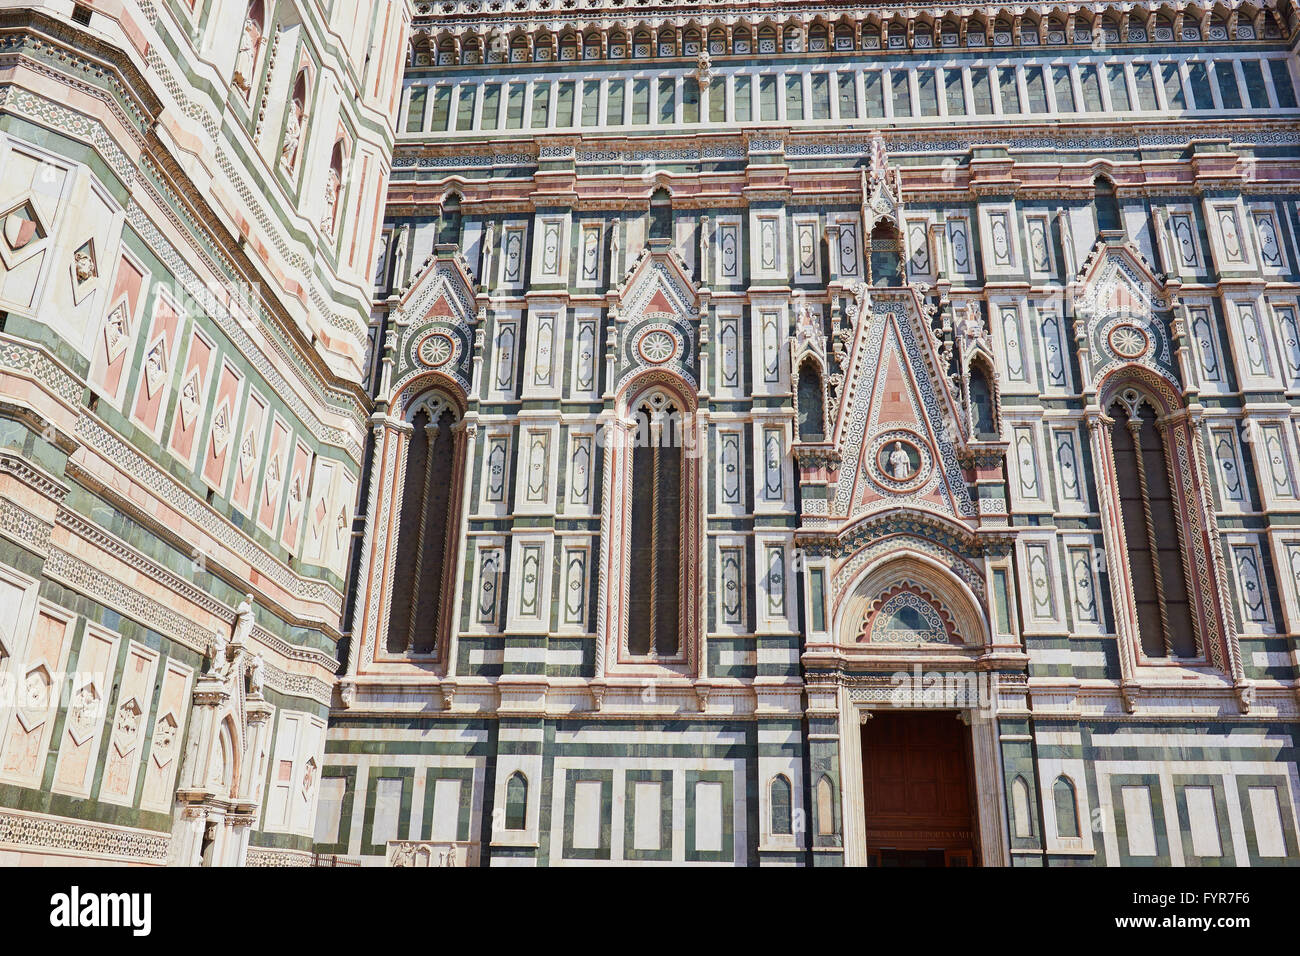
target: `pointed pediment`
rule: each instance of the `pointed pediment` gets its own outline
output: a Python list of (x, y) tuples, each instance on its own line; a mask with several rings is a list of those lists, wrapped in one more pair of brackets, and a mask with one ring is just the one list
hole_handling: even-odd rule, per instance
[(463, 258), (450, 247), (439, 246), (437, 252), (425, 262), (393, 311), (392, 332), (388, 345), (395, 368), (391, 394), (395, 395), (410, 381), (429, 372), (436, 372), (451, 378), (468, 394), (474, 332), (478, 317), (475, 299), (477, 288)]
[(1077, 320), (1083, 324), (1093, 352), (1093, 362), (1087, 373), (1092, 382), (1098, 382), (1109, 369), (1122, 364), (1139, 364), (1153, 369), (1172, 382), (1177, 382), (1178, 374), (1173, 357), (1171, 332), (1171, 298), (1166, 290), (1164, 277), (1155, 273), (1130, 240), (1104, 233), (1080, 272), (1074, 303)]
[(619, 345), (619, 388), (632, 377), (649, 368), (663, 368), (676, 374), (692, 389), (697, 388), (699, 298), (696, 290), (677, 255), (666, 244), (652, 240), (651, 245), (644, 249), (619, 292), (617, 341)]
[(698, 293), (679, 256), (665, 244), (661, 249), (653, 240), (652, 245), (643, 250), (619, 290), (620, 313), (622, 318), (631, 320), (648, 315), (666, 315), (692, 320), (698, 319)]
[(471, 322), (474, 314), (474, 300), (477, 293), (477, 285), (459, 255), (437, 254), (426, 261), (399, 300), (398, 311), (404, 320), (418, 322), (424, 319)]
[(850, 383), (834, 436), (842, 462), (836, 487), (833, 513), (848, 519), (901, 506), (912, 507), (957, 519), (973, 518), (975, 511), (958, 457), (957, 412), (916, 294), (911, 290), (876, 294), (858, 318), (854, 350), (847, 376)]
[(1164, 291), (1166, 278), (1156, 273), (1130, 240), (1104, 233), (1102, 238), (1097, 241), (1076, 278), (1076, 309), (1094, 316), (1122, 310), (1133, 312), (1168, 308), (1168, 300)]

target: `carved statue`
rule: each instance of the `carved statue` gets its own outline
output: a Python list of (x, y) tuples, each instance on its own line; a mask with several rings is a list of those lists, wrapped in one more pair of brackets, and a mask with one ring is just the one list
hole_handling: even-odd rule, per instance
[(93, 258), (88, 251), (82, 249), (74, 253), (74, 266), (75, 272), (78, 282), (84, 282), (94, 277), (97, 273)]
[(251, 636), (255, 622), (253, 606), (253, 594), (246, 594), (236, 610), (233, 634), (233, 642), (237, 644), (246, 644)]
[(325, 187), (325, 196), (324, 213), (320, 223), (322, 231), (332, 238), (335, 234), (337, 205), (340, 193), (341, 181), (337, 170), (331, 167), (328, 172)]
[(223, 679), (228, 675), (230, 663), (227, 656), (228, 642), (225, 636), (218, 631), (212, 634), (210, 650), (211, 665), (207, 676), (219, 679)]
[(284, 137), (281, 149), (281, 163), (288, 170), (292, 171), (295, 166), (299, 143), (302, 136), (305, 119), (305, 106), (300, 100), (294, 99), (291, 104), (288, 115)]
[(264, 668), (263, 657), (259, 654), (253, 654), (248, 669), (248, 696), (253, 697), (263, 696)]
[(901, 442), (895, 441), (893, 448), (888, 457), (887, 462), (891, 476), (896, 480), (903, 481), (908, 479), (912, 472), (912, 463), (909, 455), (903, 448)]
[(984, 322), (973, 302), (966, 302), (956, 325), (956, 332), (964, 353), (977, 346), (987, 347)]
[(702, 92), (707, 89), (712, 79), (716, 76), (716, 72), (712, 68), (711, 57), (706, 49), (701, 49), (697, 59), (697, 66), (694, 72)]
[(257, 52), (261, 39), (261, 27), (250, 17), (245, 20), (236, 59), (232, 81), (243, 93), (248, 94), (250, 90)]

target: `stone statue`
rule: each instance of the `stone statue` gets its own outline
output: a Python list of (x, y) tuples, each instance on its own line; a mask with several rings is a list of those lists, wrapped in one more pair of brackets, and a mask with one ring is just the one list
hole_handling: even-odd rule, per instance
[(956, 325), (957, 336), (962, 346), (963, 352), (968, 351), (973, 347), (986, 345), (984, 323), (974, 303), (968, 301), (963, 307), (961, 316)]
[(341, 184), (341, 180), (338, 171), (331, 167), (327, 175), (325, 187), (325, 196), (324, 213), (320, 223), (322, 231), (328, 236), (333, 237), (335, 233), (336, 221), (336, 213)]
[(250, 91), (256, 56), (261, 37), (261, 29), (251, 17), (245, 20), (236, 59), (232, 81), (236, 87), (246, 94)]
[(236, 610), (233, 633), (233, 642), (238, 645), (246, 644), (251, 636), (255, 622), (253, 606), (253, 594), (246, 594)]
[(281, 152), (281, 163), (288, 170), (293, 171), (296, 162), (298, 146), (302, 136), (305, 117), (305, 108), (301, 101), (294, 99), (290, 107)]
[(248, 669), (248, 696), (253, 697), (259, 697), (263, 695), (264, 665), (263, 659), (260, 654), (253, 654)]
[(84, 282), (95, 276), (97, 272), (93, 259), (89, 252), (83, 248), (74, 253), (74, 266), (75, 272), (78, 282)]
[(903, 448), (901, 442), (896, 441), (888, 457), (887, 462), (891, 476), (896, 480), (903, 481), (908, 479), (912, 473), (912, 463), (909, 455)]
[(695, 73), (701, 92), (707, 89), (712, 79), (716, 76), (716, 72), (712, 68), (711, 57), (706, 48), (700, 51), (697, 58), (697, 65)]
[(218, 631), (213, 633), (210, 647), (211, 665), (207, 676), (223, 680), (229, 672), (229, 662), (227, 653), (228, 642), (225, 636)]

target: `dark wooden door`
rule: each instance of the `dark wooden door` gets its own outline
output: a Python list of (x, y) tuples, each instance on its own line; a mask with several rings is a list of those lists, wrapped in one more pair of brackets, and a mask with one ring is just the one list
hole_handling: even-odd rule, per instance
[(869, 865), (894, 866), (973, 866), (976, 845), (970, 768), (969, 731), (952, 711), (877, 711), (862, 728), (866, 835)]

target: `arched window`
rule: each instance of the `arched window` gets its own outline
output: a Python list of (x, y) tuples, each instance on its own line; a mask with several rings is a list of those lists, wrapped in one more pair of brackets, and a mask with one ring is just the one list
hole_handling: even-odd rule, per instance
[(807, 360), (800, 365), (798, 379), (798, 435), (801, 442), (820, 442), (825, 439), (824, 406), (822, 384), (820, 372), (815, 362)]
[(969, 373), (969, 395), (973, 434), (977, 439), (988, 440), (996, 440), (998, 436), (997, 422), (994, 405), (995, 397), (987, 372), (981, 363), (977, 362), (971, 365)]
[(649, 239), (671, 239), (673, 214), (670, 194), (666, 189), (660, 188), (655, 190), (651, 197), (650, 208)]
[(870, 271), (872, 284), (892, 287), (901, 286), (903, 282), (902, 265), (902, 246), (901, 237), (896, 227), (887, 221), (881, 220), (873, 228), (870, 239)]
[(1114, 183), (1104, 176), (1098, 176), (1094, 181), (1094, 210), (1098, 232), (1123, 230), (1121, 215)]
[(455, 193), (449, 193), (443, 200), (438, 233), (438, 243), (444, 243), (459, 244), (460, 240), (462, 219), (460, 208), (460, 196)]
[(1076, 792), (1073, 784), (1065, 775), (1057, 777), (1053, 787), (1057, 835), (1062, 838), (1077, 838), (1080, 834)]
[(1172, 496), (1164, 442), (1151, 405), (1131, 388), (1110, 404), (1110, 441), (1136, 613), (1142, 649), (1148, 657), (1194, 657), (1198, 651), (1181, 554), (1179, 524)]
[(452, 429), (457, 417), (452, 405), (435, 393), (418, 401), (409, 417), (410, 429), (402, 490), (387, 647), (391, 653), (431, 654), (436, 648), (439, 624), (450, 589), (445, 587), (444, 574), (449, 559), (455, 557), (449, 539), (448, 515), (452, 508), (454, 445)]
[(786, 776), (778, 774), (771, 782), (770, 791), (771, 833), (775, 835), (788, 835), (793, 833), (792, 818), (792, 788), (789, 780)]
[(1018, 838), (1031, 838), (1033, 833), (1028, 785), (1022, 776), (1017, 776), (1012, 783), (1011, 794), (1011, 804), (1012, 828), (1014, 836)]
[(521, 771), (517, 771), (508, 778), (506, 789), (505, 830), (522, 830), (526, 828), (527, 799), (528, 786), (526, 778)]
[(628, 652), (637, 657), (676, 657), (680, 651), (680, 578), (683, 538), (682, 504), (683, 426), (680, 410), (664, 395), (657, 393), (636, 408), (633, 458), (628, 633)]
[(832, 786), (828, 776), (822, 775), (818, 781), (816, 789), (817, 823), (817, 832), (819, 836), (833, 836), (835, 831), (834, 795)]

